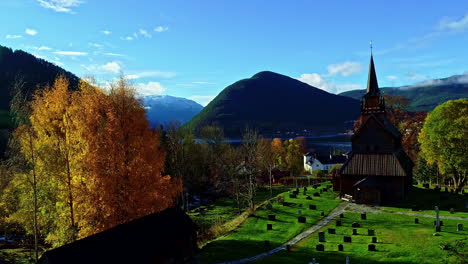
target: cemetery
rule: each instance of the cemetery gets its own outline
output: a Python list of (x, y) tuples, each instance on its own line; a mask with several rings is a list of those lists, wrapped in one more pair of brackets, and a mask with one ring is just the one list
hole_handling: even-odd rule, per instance
[[(316, 223), (330, 215), (331, 211), (337, 207), (349, 203), (338, 199), (337, 194), (330, 189), (326, 190), (329, 183), (323, 183), (316, 188), (309, 188), (305, 191), (294, 189), (281, 193), (270, 201), (267, 206), (263, 206), (232, 232), (211, 241), (201, 248), (199, 256), (200, 263), (218, 263), (252, 257), (284, 245), (283, 249), (272, 255), (256, 260), (250, 263), (310, 263), (313, 257), (317, 263), (345, 263), (346, 256), (353, 263), (460, 263), (459, 257), (450, 252), (455, 243), (462, 241), (462, 250), (468, 250), (467, 211), (460, 202), (464, 196), (458, 195), (449, 204), (441, 203), (432, 195), (432, 191), (424, 188), (416, 187), (416, 192), (421, 191), (424, 197), (406, 201), (408, 205), (420, 202), (422, 211), (413, 211), (411, 206), (373, 207), (361, 205), (359, 210), (351, 206), (347, 207), (344, 212), (337, 212), (330, 222), (294, 245), (285, 244), (297, 235), (312, 227)], [(435, 210), (422, 203), (440, 204), (438, 213), (441, 218), (437, 222)], [(461, 219), (445, 219), (446, 215)], [(449, 212), (453, 205), (455, 212)], [(313, 194), (320, 193), (319, 197)], [(408, 213), (417, 215), (404, 215)]]

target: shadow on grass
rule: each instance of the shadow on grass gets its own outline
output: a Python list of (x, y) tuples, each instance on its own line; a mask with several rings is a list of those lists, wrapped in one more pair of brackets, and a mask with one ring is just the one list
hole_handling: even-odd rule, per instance
[(459, 212), (468, 212), (468, 210), (465, 206), (465, 202), (468, 198), (466, 195), (458, 194), (443, 191), (437, 191), (433, 189), (424, 189), (413, 186), (410, 194), (410, 198), (406, 201), (389, 203), (385, 204), (385, 206), (411, 209), (413, 208), (421, 210), (434, 210), (434, 206), (438, 205), (440, 210), (449, 210), (452, 208)]

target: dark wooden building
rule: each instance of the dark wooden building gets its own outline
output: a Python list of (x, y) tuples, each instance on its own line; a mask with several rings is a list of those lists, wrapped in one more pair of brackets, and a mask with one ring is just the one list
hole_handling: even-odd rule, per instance
[(154, 263), (167, 264), (192, 263), (194, 254), (197, 249), (196, 238), (197, 227), (190, 217), (177, 208), (170, 208), (163, 211), (156, 213), (122, 224), (104, 231), (44, 253), (39, 262), (42, 263), (54, 264), (117, 263)]
[(351, 195), (355, 201), (359, 203), (376, 204), (384, 204), (388, 202), (402, 200), (406, 199), (412, 185), (412, 173), (413, 163), (403, 150), (401, 142), (402, 136), (396, 127), (395, 128), (386, 115), (384, 98), (379, 89), (374, 66), (373, 58), (371, 54), (368, 78), (367, 90), (361, 101), (361, 114), (360, 121), (361, 125), (357, 131), (351, 136), (352, 148), (348, 161), (341, 168), (339, 174), (334, 177), (334, 188), (343, 195), (346, 194)]

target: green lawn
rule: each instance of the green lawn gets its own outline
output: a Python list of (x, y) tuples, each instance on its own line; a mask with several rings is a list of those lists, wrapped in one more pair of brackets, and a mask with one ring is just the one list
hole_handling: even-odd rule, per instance
[(0, 249), (0, 263), (3, 264), (14, 264), (30, 264), (34, 263), (34, 251), (29, 249), (22, 248), (19, 248), (15, 249)]
[[(312, 197), (312, 200), (306, 200), (307, 195), (311, 195), (326, 185), (324, 184), (320, 188), (316, 190), (309, 188), (306, 195), (303, 195), (302, 188), (297, 198), (289, 198), (289, 193), (281, 194), (285, 202), (293, 204), (285, 206), (277, 202), (273, 202), (270, 209), (265, 206), (256, 211), (255, 215), (250, 217), (240, 226), (232, 232), (211, 242), (202, 248), (198, 257), (202, 263), (213, 263), (238, 259), (255, 255), (281, 245), (308, 228), (314, 223), (321, 219), (322, 210), (326, 215), (340, 203), (334, 192), (330, 191), (322, 193), (320, 197)], [(268, 221), (268, 214), (276, 214), (276, 221)], [(298, 216), (306, 216), (306, 223), (298, 223)], [(315, 204), (318, 210), (309, 210), (309, 204)], [(273, 224), (273, 230), (267, 231), (267, 223)], [(264, 240), (269, 240), (271, 244), (270, 247), (265, 247)]]
[[(395, 211), (407, 212), (411, 212), (425, 214), (434, 214), (434, 206), (438, 206), (440, 211), (440, 215), (449, 216), (468, 217), (468, 210), (465, 206), (466, 196), (459, 194), (455, 194), (440, 192), (441, 193), (435, 192), (432, 188), (431, 190), (427, 190), (420, 186), (414, 186), (409, 200), (404, 202), (395, 203), (391, 205), (381, 207), (381, 209)], [(418, 211), (412, 211), (412, 206), (417, 206), (422, 210)], [(450, 213), (450, 208), (454, 208), (455, 213)]]
[[(200, 207), (192, 210), (188, 213), (192, 219), (196, 224), (202, 228), (208, 228), (215, 224), (222, 224), (228, 221), (233, 219), (239, 215), (238, 206), (234, 199), (228, 198), (222, 198), (217, 200), (213, 203), (209, 205)], [(255, 199), (254, 198), (256, 204), (260, 203), (269, 199), (270, 197), (270, 189), (259, 189), (256, 194)], [(273, 197), (285, 191), (285, 189), (280, 189), (276, 188), (272, 190)], [(245, 210), (244, 206), (241, 210)]]
[[(420, 224), (414, 224), (414, 217), (387, 213), (367, 214), (367, 220), (360, 220), (360, 215), (355, 213), (345, 213), (345, 218), (342, 219), (343, 227), (336, 227), (334, 221), (322, 229), (325, 233), (326, 242), (322, 243), (325, 247), (325, 252), (320, 252), (315, 249), (318, 242), (318, 234), (316, 233), (300, 242), (289, 252), (283, 251), (254, 263), (296, 263), (301, 264), (308, 263), (314, 258), (321, 264), (344, 263), (347, 255), (350, 259), (350, 263), (357, 263), (361, 264), (374, 263), (464, 263), (454, 257), (448, 257), (448, 251), (440, 247), (452, 241), (461, 240), (468, 242), (468, 221), (452, 220), (443, 219), (444, 225), (439, 236), (434, 236), (433, 218), (419, 218)], [(366, 234), (368, 229), (374, 229), (378, 240), (376, 244), (376, 252), (368, 251), (367, 247), (372, 238)], [(358, 222), (362, 225), (358, 230), (358, 235), (352, 236), (351, 223)], [(463, 223), (465, 227), (464, 231), (456, 232), (457, 223)], [(352, 243), (343, 243), (343, 235), (352, 237)], [(336, 235), (331, 235), (326, 232), (329, 227), (336, 229)], [(336, 246), (340, 243), (344, 245), (344, 252), (338, 252)], [(464, 252), (467, 259), (468, 249), (465, 245)]]

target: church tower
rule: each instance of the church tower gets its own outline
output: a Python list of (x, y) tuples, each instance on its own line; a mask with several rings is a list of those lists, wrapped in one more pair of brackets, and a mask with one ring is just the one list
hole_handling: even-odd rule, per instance
[(363, 124), (367, 121), (368, 117), (372, 114), (381, 119), (385, 118), (385, 104), (383, 96), (380, 92), (378, 85), (376, 74), (374, 65), (373, 56), (371, 55), (369, 67), (368, 79), (366, 93), (363, 97), (361, 101), (361, 124)]

